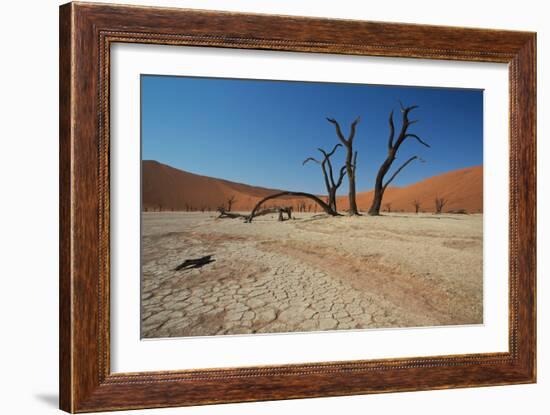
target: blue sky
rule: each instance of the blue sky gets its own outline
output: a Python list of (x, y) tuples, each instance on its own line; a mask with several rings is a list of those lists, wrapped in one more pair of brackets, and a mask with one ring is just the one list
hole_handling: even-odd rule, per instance
[[(446, 171), (483, 164), (483, 92), (479, 90), (326, 83), (226, 79), (141, 75), (142, 139), (142, 159), (155, 160), (189, 172), (270, 188), (321, 193), (325, 192), (320, 167), (315, 164), (301, 165), (304, 159), (311, 156), (319, 157), (318, 146), (330, 150), (338, 141), (334, 127), (326, 121), (326, 117), (336, 118), (347, 136), (350, 124), (357, 116), (361, 116), (353, 146), (358, 152), (357, 191), (372, 190), (377, 169), (386, 156), (389, 130), (388, 119), (390, 111), (394, 110), (396, 130), (400, 128), (399, 100), (405, 105), (418, 105), (409, 118), (420, 120), (409, 129), (430, 144), (432, 148), (426, 148), (413, 139), (407, 139), (400, 149), (393, 169), (413, 155), (419, 155), (426, 163), (413, 162), (404, 169), (391, 184), (395, 186), (404, 186)], [(344, 163), (345, 151), (341, 147), (334, 156), (333, 164), (338, 167)], [(347, 193), (347, 185), (345, 180), (338, 194)]]

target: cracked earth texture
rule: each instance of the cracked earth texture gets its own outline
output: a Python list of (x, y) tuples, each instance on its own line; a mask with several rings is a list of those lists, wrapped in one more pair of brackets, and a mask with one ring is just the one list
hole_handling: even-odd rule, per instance
[[(328, 217), (296, 213), (297, 220), (277, 222), (276, 217), (267, 216), (247, 224), (238, 219), (216, 219), (215, 213), (149, 212), (143, 214), (141, 305), (142, 337), (146, 338), (316, 331), (482, 323), (482, 215), (434, 215), (392, 214), (379, 217)], [(211, 254), (214, 261), (200, 268), (175, 271), (175, 267), (187, 259), (200, 257)]]

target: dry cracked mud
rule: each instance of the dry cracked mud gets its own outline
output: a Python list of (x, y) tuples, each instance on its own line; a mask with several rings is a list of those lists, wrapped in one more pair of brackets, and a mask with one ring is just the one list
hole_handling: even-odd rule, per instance
[[(299, 213), (297, 219), (281, 223), (271, 216), (248, 225), (237, 219), (216, 219), (213, 213), (143, 213), (142, 246), (142, 337), (147, 338), (336, 330), (482, 323), (482, 215), (393, 215), (381, 217), (332, 218)], [(186, 259), (203, 257), (211, 254), (214, 261), (198, 268), (175, 271), (176, 267)]]

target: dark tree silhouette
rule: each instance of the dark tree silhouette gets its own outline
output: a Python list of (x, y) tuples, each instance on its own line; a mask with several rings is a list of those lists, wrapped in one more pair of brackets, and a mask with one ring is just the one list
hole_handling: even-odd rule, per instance
[(437, 214), (441, 214), (443, 209), (444, 205), (447, 204), (447, 200), (442, 197), (436, 197), (435, 200), (435, 213)]
[(417, 214), (419, 213), (420, 207), (421, 205), (419, 200), (415, 199), (413, 202), (413, 204), (415, 208), (415, 213)]
[(229, 218), (233, 219), (238, 218), (243, 218), (245, 219), (249, 216), (237, 213), (233, 213), (226, 210), (225, 207), (221, 206), (216, 209), (219, 214), (218, 218)]
[(310, 157), (303, 161), (303, 166), (311, 160), (321, 166), (328, 195), (328, 205), (337, 213), (336, 198), (337, 190), (341, 185), (346, 172), (346, 166), (342, 166), (339, 172), (338, 180), (335, 181), (332, 163), (330, 157), (335, 153), (338, 148), (342, 146), (341, 144), (336, 144), (332, 150), (327, 153), (322, 147), (317, 150), (323, 154), (323, 161)]
[(384, 179), (396, 158), (399, 148), (407, 138), (413, 138), (426, 147), (430, 147), (427, 143), (422, 140), (418, 135), (408, 132), (409, 127), (418, 120), (409, 120), (409, 113), (419, 106), (416, 105), (405, 107), (401, 104), (402, 124), (400, 132), (396, 140), (394, 140), (395, 136), (395, 128), (393, 118), (393, 110), (391, 111), (389, 119), (390, 131), (388, 142), (388, 153), (386, 158), (380, 167), (375, 182), (375, 191), (373, 201), (368, 213), (371, 215), (379, 215), (382, 199), (385, 191), (387, 187), (393, 180), (409, 163), (418, 158), (418, 156), (411, 157), (401, 165), (389, 179), (384, 184)]
[(358, 116), (351, 125), (350, 133), (347, 140), (343, 134), (339, 124), (335, 119), (327, 118), (327, 120), (335, 126), (337, 135), (342, 144), (346, 147), (347, 152), (346, 159), (346, 171), (349, 183), (349, 215), (360, 215), (357, 207), (356, 198), (356, 188), (355, 184), (357, 157), (357, 151), (354, 152), (353, 147), (353, 142), (355, 135), (356, 127), (360, 120)]
[(329, 205), (315, 195), (307, 193), (299, 192), (286, 191), (267, 196), (260, 200), (255, 206), (250, 214), (247, 218), (245, 222), (251, 223), (253, 219), (257, 216), (257, 212), (262, 205), (269, 200), (277, 198), (284, 196), (291, 196), (308, 198), (316, 203), (329, 215), (334, 216), (338, 216), (338, 213), (333, 210)]
[(236, 202), (236, 199), (234, 195), (232, 195), (227, 201), (227, 212), (231, 212), (233, 204)]

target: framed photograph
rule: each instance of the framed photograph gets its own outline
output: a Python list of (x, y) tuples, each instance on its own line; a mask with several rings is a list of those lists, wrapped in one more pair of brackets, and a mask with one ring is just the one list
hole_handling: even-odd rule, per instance
[(536, 34), (524, 32), (97, 4), (69, 3), (60, 7), (60, 407), (68, 413), (528, 383), (536, 382), (535, 265), (536, 225)]

